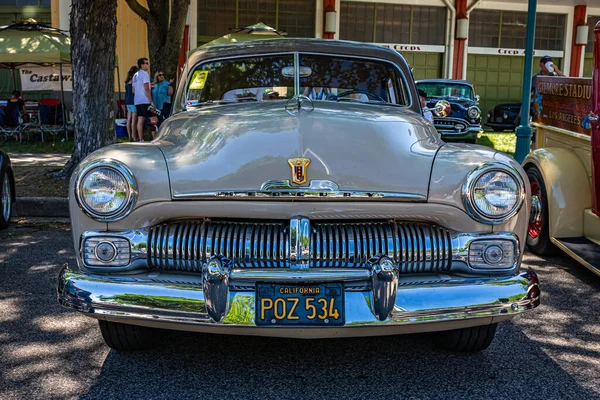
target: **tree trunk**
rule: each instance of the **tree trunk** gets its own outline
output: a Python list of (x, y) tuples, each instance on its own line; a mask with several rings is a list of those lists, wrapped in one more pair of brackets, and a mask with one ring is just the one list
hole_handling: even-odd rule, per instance
[(56, 176), (58, 178), (68, 178), (80, 161), (95, 150), (115, 142), (114, 105), (114, 73), (116, 42), (116, 19), (117, 0), (95, 0), (92, 8), (88, 0), (72, 0), (72, 5), (70, 17), (71, 49), (73, 80), (73, 109), (75, 133), (75, 143), (74, 152), (70, 160)]
[(177, 74), (178, 60), (190, 2), (189, 0), (147, 0), (148, 9), (142, 6), (135, 0), (125, 0), (131, 9), (146, 22), (147, 26), (148, 50), (151, 66), (151, 80), (155, 72), (159, 71), (163, 71), (167, 80), (171, 78), (177, 78)]

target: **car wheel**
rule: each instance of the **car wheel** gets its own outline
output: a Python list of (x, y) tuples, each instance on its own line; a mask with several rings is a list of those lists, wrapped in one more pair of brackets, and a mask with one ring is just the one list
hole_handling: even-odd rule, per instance
[(105, 343), (111, 348), (120, 351), (134, 351), (145, 350), (153, 348), (161, 341), (164, 336), (164, 332), (160, 330), (141, 326), (137, 326), (106, 321), (99, 320), (99, 326)]
[(6, 229), (10, 223), (12, 212), (12, 186), (13, 188), (12, 177), (6, 170), (0, 177), (0, 229)]
[(440, 347), (446, 350), (456, 352), (467, 352), (472, 353), (484, 350), (490, 345), (495, 335), (497, 324), (492, 324), (490, 325), (478, 326), (474, 327), (458, 329), (450, 331), (441, 332), (437, 333), (437, 342)]
[(530, 216), (528, 226), (528, 231), (526, 243), (531, 252), (538, 255), (550, 255), (555, 253), (556, 249), (550, 240), (549, 231), (549, 219), (547, 195), (546, 190), (542, 176), (538, 168), (534, 167), (527, 168), (527, 173), (530, 183), (532, 202)]
[(502, 128), (495, 127), (494, 129), (493, 127), (493, 131), (496, 132), (502, 132), (505, 130)]

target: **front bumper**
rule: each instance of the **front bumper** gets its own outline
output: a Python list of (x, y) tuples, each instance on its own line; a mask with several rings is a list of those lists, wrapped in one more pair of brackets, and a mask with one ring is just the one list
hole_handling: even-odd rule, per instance
[(400, 276), (394, 289), (395, 297), (389, 316), (380, 319), (373, 307), (377, 293), (369, 286), (375, 273), (365, 269), (325, 269), (317, 271), (258, 272), (261, 280), (303, 282), (344, 281), (345, 311), (345, 325), (340, 327), (257, 327), (254, 322), (255, 308), (255, 289), (251, 286), (244, 286), (242, 280), (257, 281), (257, 271), (247, 276), (231, 276), (227, 293), (227, 306), (218, 322), (213, 318), (214, 308), (202, 277), (195, 275), (149, 272), (132, 275), (109, 275), (91, 274), (65, 265), (59, 275), (58, 302), (95, 318), (130, 324), (177, 330), (265, 336), (311, 338), (383, 335), (447, 330), (500, 322), (539, 305), (540, 292), (536, 273), (530, 271), (511, 276), (466, 278), (453, 275), (436, 274)]
[(485, 126), (488, 126), (492, 128), (502, 129), (506, 130), (510, 129), (513, 130), (516, 128), (514, 124), (507, 121), (506, 123), (495, 123), (491, 122), (485, 123)]
[(441, 136), (443, 140), (447, 141), (450, 140), (476, 140), (481, 137), (483, 130), (480, 125), (476, 125), (478, 126), (469, 127), (466, 129), (461, 131), (451, 130), (445, 129), (441, 127), (437, 129)]

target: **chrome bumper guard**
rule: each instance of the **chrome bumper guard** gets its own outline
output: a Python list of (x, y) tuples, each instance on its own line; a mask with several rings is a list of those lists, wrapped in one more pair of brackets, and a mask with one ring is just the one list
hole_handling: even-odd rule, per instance
[[(59, 273), (58, 292), (58, 303), (97, 318), (132, 324), (171, 329), (206, 332), (307, 338), (380, 335), (441, 330), (488, 324), (501, 321), (539, 305), (540, 291), (536, 273), (529, 271), (510, 276), (470, 278), (441, 274), (399, 275), (397, 267), (387, 256), (373, 259), (371, 268), (334, 268), (286, 270), (269, 268), (248, 270), (228, 268), (227, 259), (215, 258), (204, 267), (202, 276), (168, 272), (146, 272), (133, 275), (104, 275), (88, 273), (66, 266)], [(255, 322), (255, 282), (264, 281), (305, 283), (334, 281), (344, 283), (345, 326), (340, 327), (256, 327)]]

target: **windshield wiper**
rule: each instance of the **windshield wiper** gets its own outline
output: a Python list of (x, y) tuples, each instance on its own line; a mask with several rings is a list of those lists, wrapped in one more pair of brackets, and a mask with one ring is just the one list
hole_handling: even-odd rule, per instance
[(202, 102), (192, 101), (188, 101), (186, 107), (194, 107), (192, 108), (207, 106), (225, 104), (231, 104), (236, 103), (235, 101), (223, 100), (209, 100), (207, 101)]

